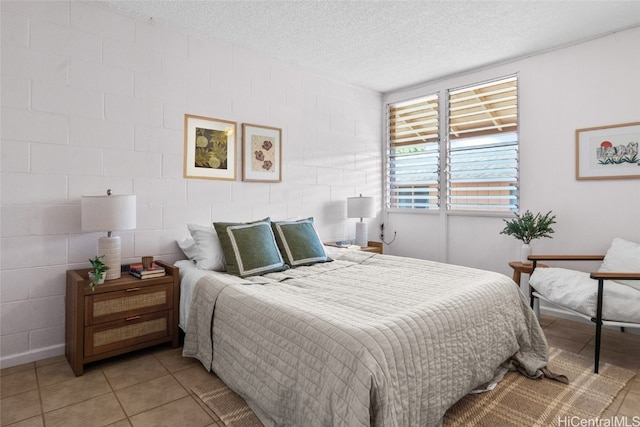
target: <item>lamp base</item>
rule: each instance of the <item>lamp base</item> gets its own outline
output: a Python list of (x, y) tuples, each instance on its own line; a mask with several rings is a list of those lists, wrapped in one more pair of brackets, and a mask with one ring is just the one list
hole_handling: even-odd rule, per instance
[(356, 239), (355, 244), (359, 246), (364, 247), (368, 246), (368, 229), (367, 224), (361, 221), (356, 223)]
[(119, 236), (113, 236), (111, 237), (100, 237), (98, 243), (98, 255), (100, 256), (104, 255), (103, 263), (110, 268), (105, 273), (106, 280), (111, 280), (121, 278), (121, 242)]

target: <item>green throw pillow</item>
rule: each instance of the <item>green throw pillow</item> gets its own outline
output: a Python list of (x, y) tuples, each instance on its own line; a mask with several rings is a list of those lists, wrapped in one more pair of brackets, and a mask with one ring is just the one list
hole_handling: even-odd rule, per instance
[(332, 261), (325, 253), (323, 244), (321, 242), (313, 223), (313, 217), (296, 221), (279, 221), (271, 223), (276, 239), (278, 247), (286, 263), (292, 267), (315, 264), (315, 263)]
[(214, 223), (224, 254), (227, 273), (243, 277), (254, 276), (276, 271), (280, 271), (288, 268), (279, 251), (270, 225), (270, 221), (268, 217), (264, 220), (248, 223)]

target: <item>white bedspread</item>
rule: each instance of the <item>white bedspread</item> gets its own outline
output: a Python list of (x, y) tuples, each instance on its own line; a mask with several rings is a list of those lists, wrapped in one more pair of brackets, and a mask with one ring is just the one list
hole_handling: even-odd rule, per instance
[(188, 321), (183, 355), (199, 358), (207, 369), (213, 369), (226, 384), (245, 398), (266, 425), (293, 426), (439, 426), (446, 410), (471, 390), (503, 375), (509, 358), (532, 376), (538, 376), (548, 360), (546, 342), (533, 313), (522, 301), (517, 286), (505, 275), (441, 263), (346, 250), (337, 261), (244, 279), (219, 273), (203, 275), (195, 289)]

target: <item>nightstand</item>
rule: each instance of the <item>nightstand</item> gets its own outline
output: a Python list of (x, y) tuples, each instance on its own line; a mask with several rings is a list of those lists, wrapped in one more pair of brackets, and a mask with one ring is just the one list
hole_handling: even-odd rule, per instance
[[(372, 241), (368, 241), (368, 246), (364, 247), (360, 247), (359, 250), (367, 252), (377, 253), (378, 254), (382, 254), (383, 252), (383, 244), (382, 242)], [(345, 246), (340, 246), (335, 242), (325, 242), (324, 244), (328, 246), (337, 247), (347, 247)]]
[(375, 253), (380, 254), (384, 253), (383, 252), (383, 246), (382, 242), (372, 241), (368, 241), (368, 246), (359, 248), (362, 251)]
[(94, 292), (90, 290), (88, 272), (93, 269), (67, 270), (66, 299), (66, 352), (66, 356), (76, 376), (82, 375), (85, 364), (132, 351), (167, 342), (175, 348), (179, 345), (178, 319), (179, 289), (179, 269), (157, 260), (166, 270), (166, 276), (147, 279), (138, 279), (124, 272), (121, 277), (96, 286)]
[[(509, 266), (513, 269), (513, 281), (520, 287), (521, 277), (522, 273), (526, 274), (531, 275), (533, 271), (533, 263), (524, 264), (524, 263), (516, 261), (509, 262)], [(544, 268), (548, 266), (544, 264), (538, 263), (537, 266), (539, 268)]]

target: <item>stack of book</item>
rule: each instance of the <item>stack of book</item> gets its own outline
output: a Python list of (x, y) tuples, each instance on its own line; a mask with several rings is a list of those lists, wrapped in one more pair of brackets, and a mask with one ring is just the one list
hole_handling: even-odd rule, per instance
[(152, 264), (150, 268), (145, 269), (141, 263), (130, 265), (130, 274), (140, 279), (144, 279), (160, 277), (165, 276), (166, 273), (163, 267), (155, 263)]

